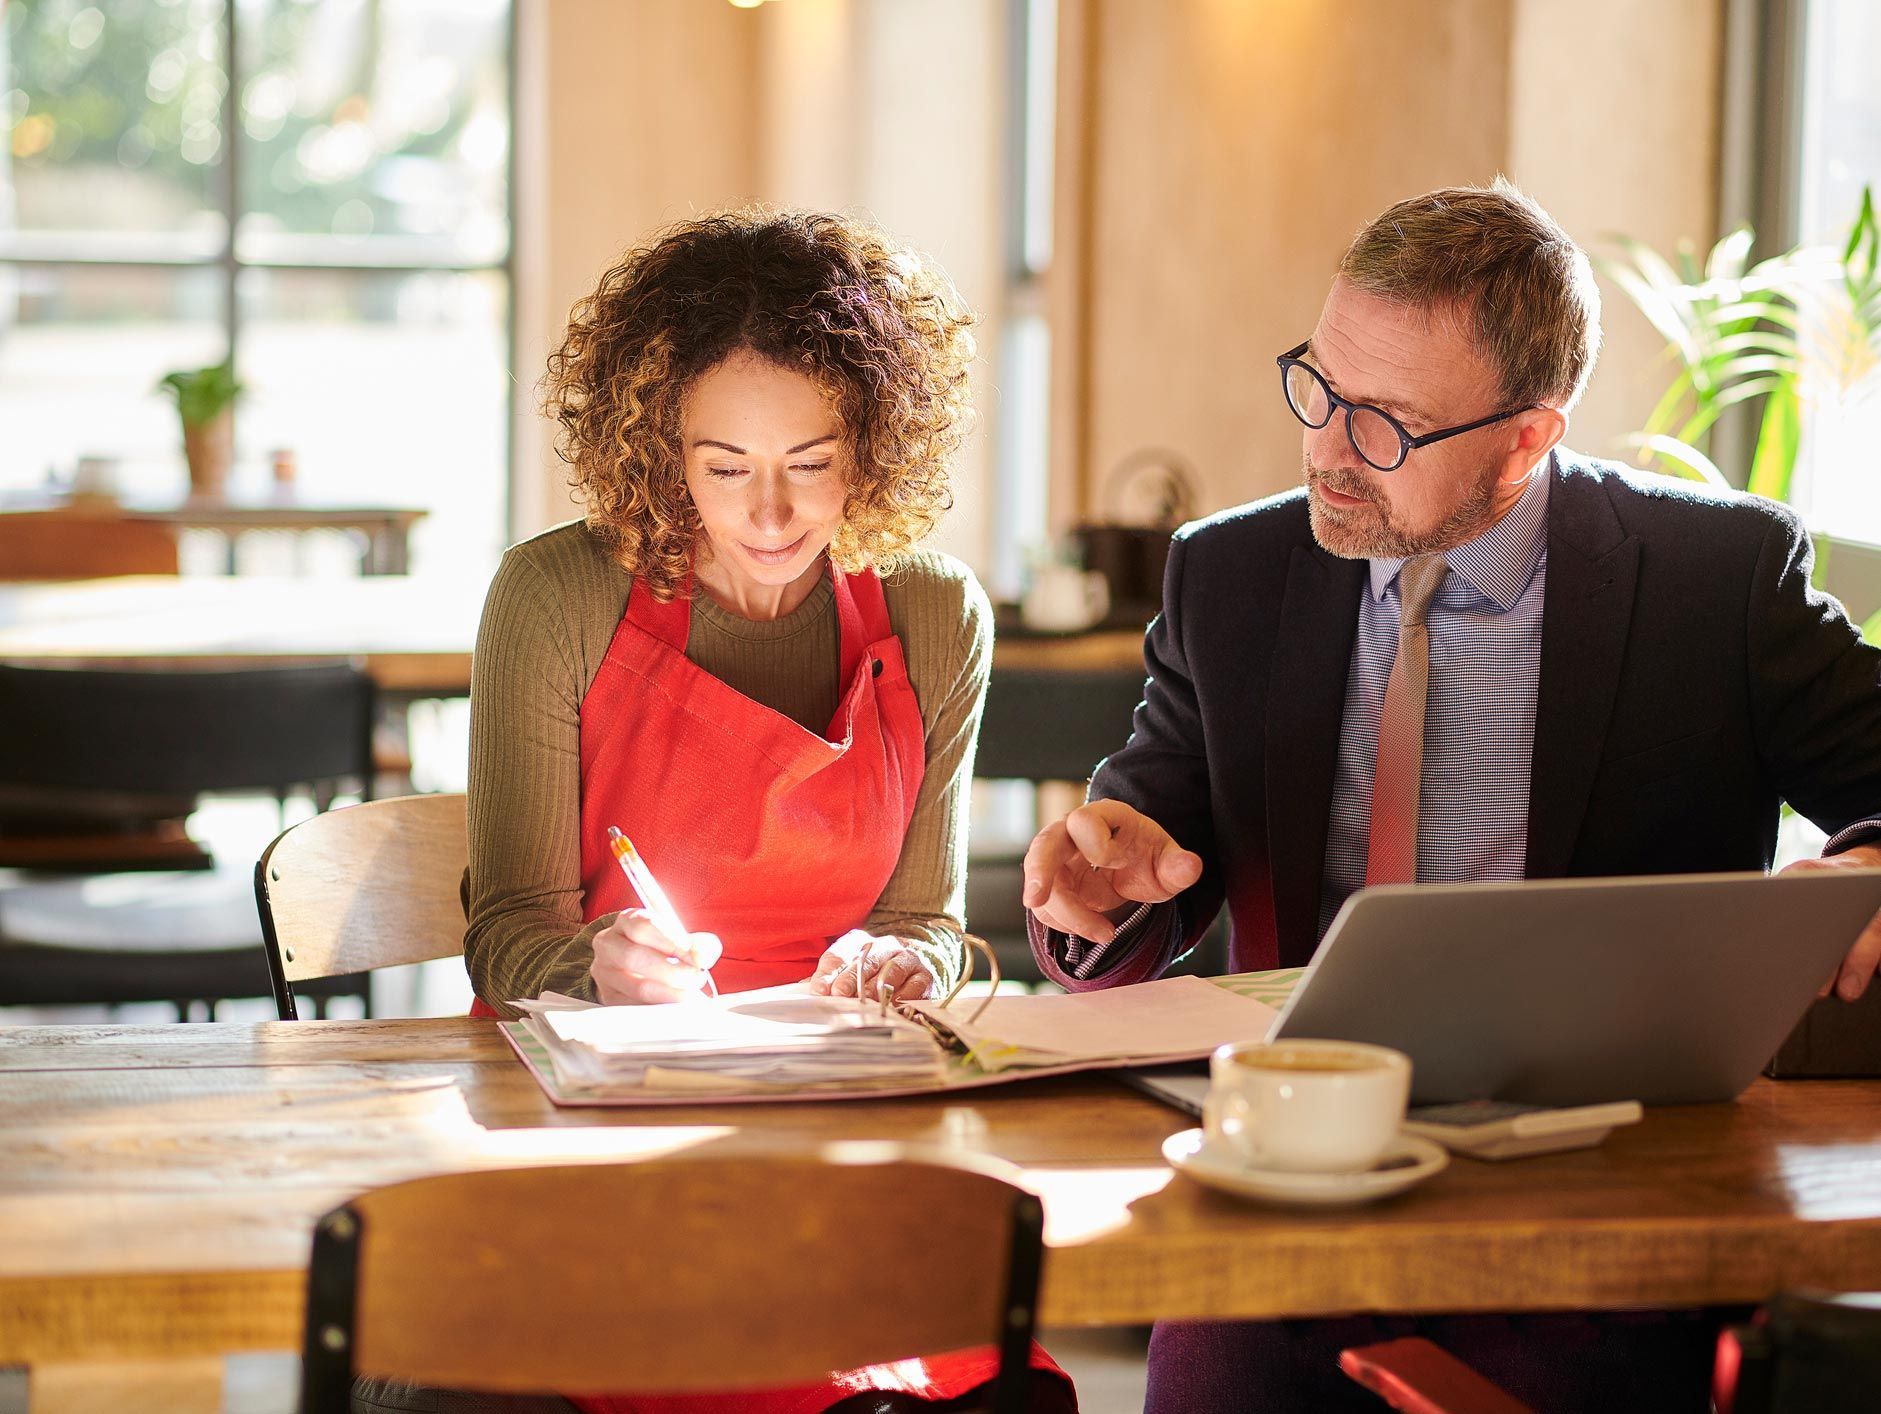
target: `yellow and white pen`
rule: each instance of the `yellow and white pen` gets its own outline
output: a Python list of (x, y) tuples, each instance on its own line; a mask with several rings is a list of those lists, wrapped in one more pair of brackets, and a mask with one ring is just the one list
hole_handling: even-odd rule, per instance
[[(609, 826), (608, 831), (609, 846), (628, 881), (654, 923), (673, 940), (682, 944), (689, 943), (690, 934), (678, 917), (670, 901), (633, 844), (617, 826)], [(703, 969), (707, 994), (717, 996), (717, 989), (709, 969)]]

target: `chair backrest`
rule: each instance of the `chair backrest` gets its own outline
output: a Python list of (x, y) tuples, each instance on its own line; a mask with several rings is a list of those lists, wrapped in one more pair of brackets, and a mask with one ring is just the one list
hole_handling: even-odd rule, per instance
[[(370, 1192), (321, 1219), (314, 1236), (303, 1366), (303, 1414), (345, 1411), (358, 1374), (501, 1392), (553, 1389), (623, 1392), (678, 1392), (806, 1382), (830, 1371), (994, 1342), (1003, 1358), (992, 1409), (1022, 1411), (1041, 1253), (1041, 1209), (1036, 1199), (1013, 1185), (1005, 1165), (869, 1143), (781, 1153), (745, 1149), (624, 1164), (482, 1171), (421, 1179)], [(883, 1239), (884, 1213), (916, 1213), (931, 1241), (910, 1246)]]
[(1132, 714), (1143, 696), (1143, 670), (1067, 670), (1032, 668), (996, 668), (991, 675), (973, 773), (986, 779), (1060, 780), (1084, 782), (1102, 760), (1125, 745), (1132, 728)]
[(373, 684), (368, 674), (344, 663), (231, 670), (112, 670), (0, 666), (0, 786), (49, 791), (173, 795), (222, 790), (279, 789), (310, 783), (356, 778), (370, 788)]
[(95, 513), (58, 509), (0, 513), (0, 580), (76, 579), (133, 575), (175, 575), (179, 571), (176, 532), (165, 524), (128, 518), (113, 512)]
[(1795, 1290), (1774, 1296), (1753, 1324), (1732, 1328), (1721, 1335), (1714, 1381), (1720, 1392), (1719, 1407), (1731, 1414), (1852, 1414), (1874, 1410), (1881, 1385), (1881, 1293), (1845, 1294)]
[(455, 793), (392, 798), (328, 811), (293, 826), (270, 843), (256, 866), (255, 888), (278, 1010), (283, 1021), (297, 1018), (291, 984), (461, 954), (465, 924), (459, 885), (467, 861), (466, 796)]

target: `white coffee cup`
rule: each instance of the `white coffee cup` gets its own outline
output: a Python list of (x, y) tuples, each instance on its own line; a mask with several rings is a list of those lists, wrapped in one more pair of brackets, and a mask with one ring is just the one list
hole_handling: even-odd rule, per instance
[(1287, 1040), (1221, 1045), (1211, 1056), (1211, 1084), (1204, 1106), (1204, 1125), (1210, 1143), (1222, 1145), (1252, 1167), (1282, 1171), (1340, 1173), (1363, 1171), (1378, 1162), (1400, 1130), (1410, 1091), (1411, 1062), (1403, 1053), (1381, 1046), (1325, 1040)]
[(1100, 572), (1082, 570), (1072, 565), (1046, 562), (1035, 567), (1021, 605), (1021, 617), (1026, 626), (1038, 631), (1067, 632), (1088, 628), (1103, 619), (1109, 608), (1108, 583)]

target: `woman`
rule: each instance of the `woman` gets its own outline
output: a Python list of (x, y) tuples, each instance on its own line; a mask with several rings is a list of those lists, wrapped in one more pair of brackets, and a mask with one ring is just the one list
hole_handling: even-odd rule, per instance
[[(548, 364), (547, 405), (588, 515), (510, 549), (491, 587), (473, 663), (468, 967), (486, 1015), (550, 989), (615, 1004), (675, 1002), (712, 981), (725, 992), (804, 980), (821, 992), (944, 993), (961, 974), (965, 825), (973, 749), (991, 657), (990, 607), (970, 571), (953, 558), (914, 549), (949, 505), (949, 465), (965, 431), (971, 318), (938, 270), (859, 223), (828, 215), (727, 214), (676, 225), (605, 273)], [(673, 1402), (674, 1409), (912, 1408), (965, 1395), (992, 1375), (990, 1356), (930, 1360), (913, 1394), (867, 1395), (873, 1384), (850, 1371), (821, 1390)], [(694, 935), (670, 938), (638, 907), (607, 846), (610, 824), (631, 838)], [(1071, 1409), (1068, 1383), (1039, 1351), (1041, 1389)], [(880, 1385), (906, 1391), (905, 1365)]]

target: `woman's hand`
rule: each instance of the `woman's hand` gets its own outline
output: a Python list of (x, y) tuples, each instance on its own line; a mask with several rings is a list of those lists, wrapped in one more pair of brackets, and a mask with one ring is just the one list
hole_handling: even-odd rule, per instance
[(722, 956), (722, 942), (711, 933), (693, 933), (683, 939), (673, 939), (656, 926), (645, 911), (627, 908), (593, 938), (594, 959), (590, 969), (599, 1001), (608, 1005), (679, 1002), (696, 995), (706, 986), (707, 970)]
[(894, 938), (878, 938), (853, 929), (837, 939), (823, 955), (805, 985), (811, 993), (852, 997), (858, 995), (858, 958), (861, 962), (862, 996), (876, 998), (884, 988), (891, 989), (898, 1000), (911, 1000), (929, 996), (936, 981), (926, 962), (908, 942)]

